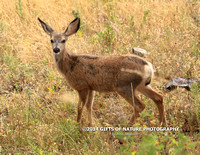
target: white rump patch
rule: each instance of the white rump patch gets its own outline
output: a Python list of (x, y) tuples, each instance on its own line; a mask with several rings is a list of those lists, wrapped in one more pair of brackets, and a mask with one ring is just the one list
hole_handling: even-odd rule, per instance
[(152, 64), (150, 62), (146, 62), (149, 64), (144, 66), (145, 76), (146, 78), (150, 77), (153, 78), (154, 70)]

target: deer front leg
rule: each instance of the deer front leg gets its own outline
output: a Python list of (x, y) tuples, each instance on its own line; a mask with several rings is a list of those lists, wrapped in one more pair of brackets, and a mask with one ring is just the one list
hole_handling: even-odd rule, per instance
[(84, 107), (87, 101), (89, 90), (84, 90), (86, 89), (79, 91), (78, 92), (79, 96), (78, 109), (77, 122), (80, 123), (81, 118), (83, 110)]
[(92, 120), (92, 109), (94, 97), (95, 92), (91, 90), (90, 90), (88, 95), (88, 99), (87, 102), (86, 107), (88, 111), (88, 118), (89, 122), (88, 126), (92, 126), (93, 125)]

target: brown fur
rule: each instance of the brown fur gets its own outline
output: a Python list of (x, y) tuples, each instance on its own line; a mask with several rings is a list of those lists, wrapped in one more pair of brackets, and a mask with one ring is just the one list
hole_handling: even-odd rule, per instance
[(55, 64), (60, 72), (65, 78), (70, 86), (78, 92), (79, 96), (78, 110), (78, 114), (77, 121), (80, 122), (83, 108), (86, 104), (88, 111), (88, 117), (91, 126), (92, 122), (91, 114), (94, 95), (94, 91), (103, 92), (116, 92), (124, 98), (128, 102), (132, 105), (135, 111), (132, 116), (130, 124), (134, 124), (136, 117), (138, 117), (140, 112), (144, 110), (145, 106), (143, 102), (139, 99), (136, 92), (140, 92), (153, 100), (158, 108), (159, 112), (160, 118), (161, 123), (166, 123), (163, 101), (163, 97), (152, 89), (148, 85), (152, 79), (153, 73), (152, 65), (148, 62), (140, 57), (133, 55), (109, 56), (102, 56), (80, 55), (69, 54), (66, 49), (63, 43), (62, 44), (63, 40), (67, 40), (68, 36), (74, 34), (78, 30), (80, 23), (80, 19), (78, 18), (72, 21), (64, 33), (59, 33), (55, 32), (52, 28), (43, 22), (39, 19), (45, 32), (50, 35), (52, 42), (53, 51), (55, 48), (59, 48), (59, 52), (54, 54), (54, 58)]

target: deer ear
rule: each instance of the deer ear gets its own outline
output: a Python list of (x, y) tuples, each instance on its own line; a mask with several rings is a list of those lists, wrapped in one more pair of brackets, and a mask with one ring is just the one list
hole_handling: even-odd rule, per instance
[(64, 32), (66, 36), (69, 36), (77, 32), (80, 27), (80, 18), (77, 18), (75, 19), (70, 23), (65, 32)]
[(38, 17), (38, 19), (41, 24), (44, 31), (49, 35), (53, 32), (55, 31), (48, 25), (44, 22)]

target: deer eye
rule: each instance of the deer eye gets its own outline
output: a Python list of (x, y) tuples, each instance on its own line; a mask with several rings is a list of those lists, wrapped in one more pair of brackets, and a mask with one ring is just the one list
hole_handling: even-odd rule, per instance
[(54, 42), (51, 38), (51, 43), (55, 43)]
[(62, 40), (61, 43), (65, 43), (66, 41), (67, 40)]

